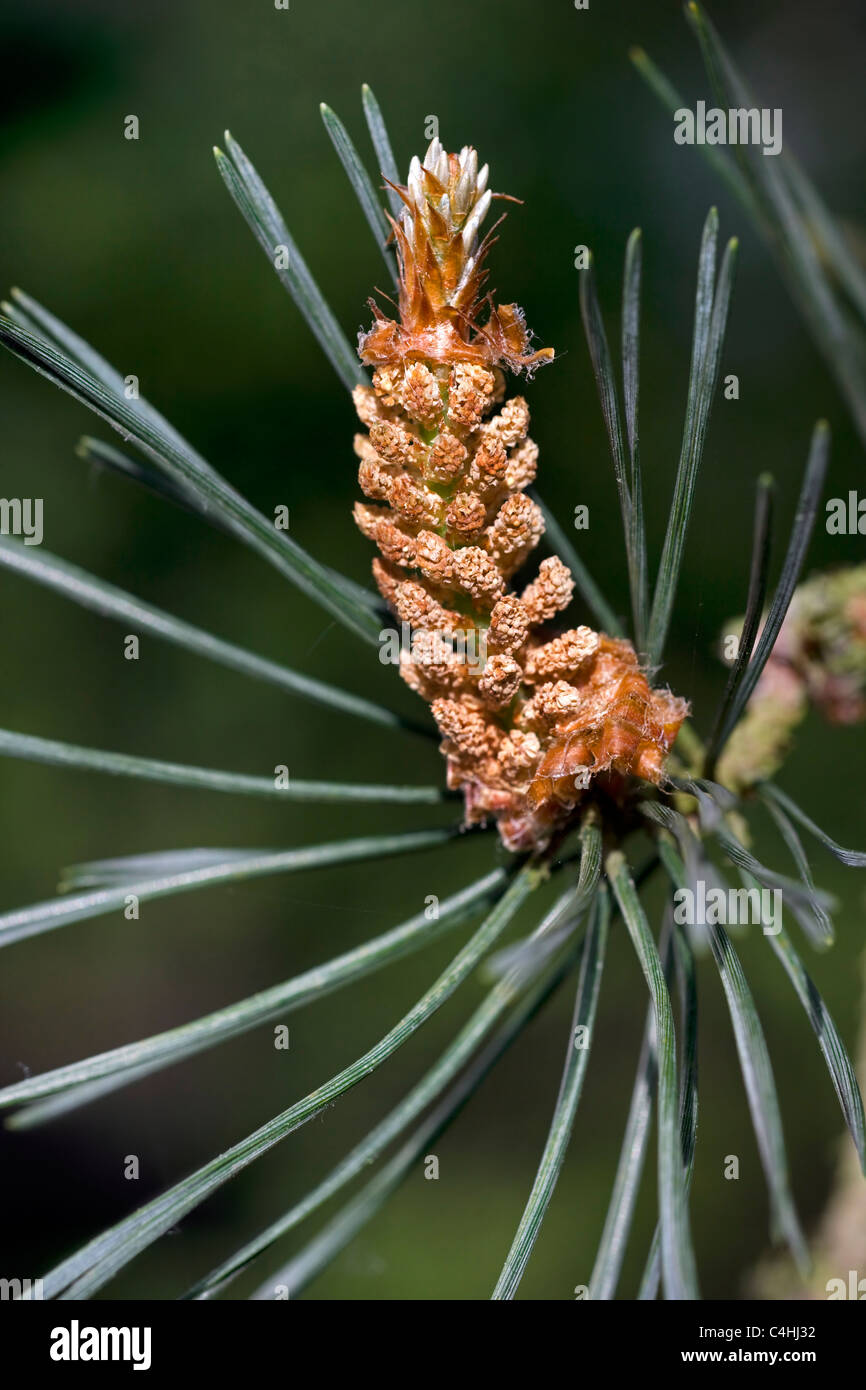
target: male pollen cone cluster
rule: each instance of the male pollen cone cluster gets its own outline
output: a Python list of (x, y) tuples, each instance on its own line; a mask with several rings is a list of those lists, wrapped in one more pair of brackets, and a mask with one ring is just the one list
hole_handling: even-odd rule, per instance
[(360, 487), (369, 500), (354, 507), (357, 526), (381, 551), (372, 568), (383, 599), (412, 633), (411, 651), (401, 654), (401, 675), (429, 703), (444, 740), (449, 787), (463, 789), (467, 825), (495, 817), (504, 844), (513, 851), (544, 847), (590, 789), (621, 798), (631, 776), (657, 782), (688, 705), (665, 690), (651, 690), (630, 644), (581, 625), (550, 637), (540, 633), (570, 602), (574, 585), (568, 567), (556, 556), (542, 561), (536, 578), (518, 593), (510, 585), (544, 533), (542, 513), (524, 491), (536, 476), (538, 448), (528, 437), (529, 411), (522, 396), (505, 399), (505, 369), (530, 371), (554, 356), (549, 347), (532, 353), (522, 311), (481, 294), (492, 232), (479, 242), (479, 232), (493, 196), (473, 148), (449, 155), (434, 138), (422, 163), (413, 158), (406, 187), (397, 190), (405, 208), (392, 227), (400, 265), (399, 322), (386, 317), (371, 300), (375, 325), (358, 339), (361, 360), (375, 368), (372, 387), (356, 387), (355, 406), (367, 433), (356, 436)]

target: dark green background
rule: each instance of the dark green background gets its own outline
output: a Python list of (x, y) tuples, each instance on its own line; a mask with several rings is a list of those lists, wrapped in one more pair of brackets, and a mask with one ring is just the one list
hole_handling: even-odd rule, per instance
[[(561, 356), (529, 390), (545, 494), (566, 523), (577, 502), (591, 507), (583, 556), (620, 609), (627, 595), (613, 480), (579, 323), (574, 245), (591, 244), (613, 326), (626, 235), (638, 223), (645, 236), (643, 452), (653, 564), (659, 552), (682, 426), (697, 246), (707, 206), (718, 199), (724, 235), (740, 233), (742, 257), (723, 369), (740, 375), (741, 400), (716, 406), (665, 674), (705, 730), (724, 678), (711, 649), (720, 626), (744, 601), (755, 474), (777, 473), (782, 527), (790, 521), (813, 420), (827, 414), (835, 432), (829, 496), (863, 484), (863, 459), (837, 394), (756, 236), (632, 71), (626, 48), (641, 42), (693, 99), (706, 94), (697, 53), (677, 4), (595, 0), (580, 14), (568, 0), (350, 4), (340, 0), (163, 3), (31, 2), (2, 6), (0, 278), (36, 296), (99, 348), (264, 512), (288, 503), (295, 537), (320, 557), (366, 583), (371, 550), (350, 521), (356, 488), (351, 405), (227, 196), (210, 153), (227, 125), (257, 164), (347, 332), (355, 334), (383, 268), (321, 125), (317, 103), (326, 98), (368, 154), (359, 87), (369, 80), (386, 112), (401, 167), (423, 146), (424, 118), (435, 112), (448, 147), (472, 142), (492, 165), (492, 186), (519, 195), (492, 258), (492, 283)], [(416, 912), (429, 892), (445, 896), (491, 862), (492, 840), (475, 838), (438, 853), (145, 904), (138, 924), (106, 916), (5, 951), (0, 1000), (0, 1080), (5, 1082), (183, 1021), (300, 971)], [(25, 1138), (3, 1139), (3, 1275), (27, 1276), (264, 1121), (361, 1053), (405, 1011), (455, 949), (458, 935), (291, 1018), (291, 1052), (275, 1053), (267, 1027)], [(0, 723), (13, 729), (157, 757), (265, 774), (284, 761), (297, 777), (432, 781), (443, 770), (434, 748), (320, 711), (145, 637), (138, 663), (122, 660), (123, 629), (2, 573)], [(244, 548), (113, 477), (92, 475), (72, 451), (80, 432), (108, 433), (20, 364), (0, 361), (3, 495), (45, 498), (45, 547), (193, 622), (307, 672), (418, 713), (396, 676)], [(322, 1298), (487, 1297), (524, 1205), (555, 1097), (571, 1006), (566, 988), (437, 1146), (442, 1177), (427, 1183), (420, 1170), (311, 1291)], [(0, 821), (3, 908), (52, 895), (60, 866), (89, 858), (191, 845), (293, 845), (434, 821), (424, 810), (288, 808), (3, 761)], [(857, 3), (717, 5), (717, 18), (764, 105), (784, 107), (784, 136), (855, 233), (863, 227), (862, 14)], [(172, 1296), (291, 1203), (405, 1092), (481, 996), (475, 980), (384, 1069), (218, 1194), (113, 1285), (121, 1297)], [(623, 931), (613, 935), (598, 1033), (572, 1147), (522, 1294), (561, 1300), (589, 1277), (625, 1119), (645, 1007), (645, 990)], [(718, 979), (709, 961), (701, 962), (701, 1115), (693, 1214), (704, 1293), (733, 1299), (767, 1244), (767, 1203)], [(810, 1028), (765, 941), (741, 943), (776, 1066), (797, 1195), (808, 1222), (820, 1213), (831, 1177), (841, 1119)], [(863, 730), (829, 730), (813, 719), (798, 738), (783, 785), (845, 843), (866, 843)], [(813, 969), (847, 1041), (856, 1039), (864, 884), (816, 850), (820, 881), (840, 894), (839, 945)], [(622, 1292), (632, 1296), (654, 1222), (653, 1176), (647, 1173)], [(808, 560), (811, 568), (862, 560), (862, 541), (819, 532)], [(123, 1157), (140, 1155), (141, 1182), (123, 1180)], [(728, 1153), (741, 1155), (740, 1182), (721, 1179)], [(234, 1288), (242, 1295), (274, 1264), (273, 1256)], [(122, 138), (128, 113), (140, 117), (139, 142)], [(758, 843), (781, 864), (785, 851), (768, 833)]]

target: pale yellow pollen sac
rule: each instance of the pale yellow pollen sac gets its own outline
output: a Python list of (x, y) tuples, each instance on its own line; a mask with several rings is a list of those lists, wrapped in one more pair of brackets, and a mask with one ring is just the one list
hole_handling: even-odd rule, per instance
[(569, 570), (559, 558), (554, 556), (541, 561), (538, 578), (528, 585), (521, 596), (533, 626), (549, 621), (559, 612), (565, 609), (570, 602), (574, 587), (574, 581)]
[(495, 438), (488, 440), (483, 440), (475, 452), (468, 471), (467, 480), (469, 486), (483, 494), (488, 494), (499, 488), (503, 481), (507, 470), (508, 460), (505, 448), (501, 441)]
[(402, 575), (394, 566), (376, 556), (372, 562), (372, 573), (380, 593), (386, 604), (394, 605), (399, 586), (402, 581)]
[(499, 740), (499, 733), (481, 711), (466, 702), (447, 698), (434, 699), (431, 709), (433, 716), (444, 738), (450, 742), (462, 753), (474, 759), (488, 757), (494, 754)]
[[(383, 407), (392, 408), (401, 404), (403, 373), (401, 367), (391, 366), (377, 368), (373, 376), (373, 393), (381, 402)], [(370, 388), (356, 388), (356, 390), (367, 390)], [(369, 425), (372, 421), (363, 421)], [(380, 416), (374, 415), (374, 419)]]
[(455, 552), (451, 551), (445, 540), (434, 532), (423, 530), (417, 535), (415, 552), (414, 563), (425, 578), (435, 585), (450, 586), (455, 580)]
[(509, 490), (516, 491), (526, 488), (535, 480), (539, 453), (538, 446), (530, 439), (526, 439), (511, 452), (508, 459), (504, 480), (504, 484)]
[(390, 421), (376, 421), (370, 427), (370, 439), (377, 452), (388, 462), (402, 467), (421, 466), (425, 452), (421, 442), (402, 426)]
[(480, 547), (466, 546), (453, 552), (453, 581), (480, 606), (490, 608), (502, 595), (505, 585), (503, 576), (492, 559)]
[(414, 638), (411, 652), (402, 651), (400, 655), (400, 675), (409, 688), (428, 703), (443, 697), (460, 696), (468, 687), (465, 667), (456, 661), (444, 662), (422, 661), (420, 653), (416, 651)]
[(498, 758), (491, 757), (483, 761), (477, 768), (478, 781), (482, 784), (486, 784), (488, 788), (496, 787), (502, 780), (502, 770)]
[(529, 633), (530, 625), (528, 613), (521, 601), (516, 595), (507, 594), (498, 601), (492, 610), (487, 635), (488, 650), (499, 651), (510, 654), (519, 650), (525, 643)]
[(402, 399), (403, 408), (412, 419), (428, 427), (434, 424), (442, 414), (443, 403), (439, 385), (433, 372), (424, 363), (416, 362), (408, 367), (403, 380)]
[(517, 492), (505, 500), (487, 534), (487, 547), (498, 566), (507, 575), (517, 569), (535, 547), (544, 531), (543, 515), (535, 503), (523, 494)]
[(432, 481), (446, 484), (452, 482), (460, 473), (468, 455), (466, 447), (456, 436), (444, 429), (437, 436), (430, 448), (425, 467), (425, 476)]
[(364, 503), (355, 502), (353, 509), (353, 516), (356, 524), (364, 536), (375, 542), (377, 537), (379, 521), (386, 516), (384, 509), (372, 507)]
[(445, 517), (447, 528), (464, 538), (478, 535), (485, 527), (487, 516), (487, 508), (478, 496), (470, 492), (457, 492), (446, 511)]
[(530, 649), (525, 656), (525, 679), (531, 683), (546, 681), (560, 677), (573, 677), (596, 656), (600, 643), (600, 635), (585, 625), (565, 632), (548, 642)]
[(428, 703), (439, 697), (451, 693), (439, 683), (430, 680), (429, 673), (418, 666), (408, 652), (400, 652), (400, 676), (410, 689)]
[(506, 402), (498, 414), (481, 425), (480, 432), (485, 438), (497, 438), (507, 450), (525, 440), (528, 432), (530, 417), (528, 405), (523, 397), (515, 396)]
[(465, 666), (461, 656), (457, 656), (451, 642), (438, 631), (420, 630), (412, 634), (410, 658), (417, 665), (429, 671), (450, 672), (453, 679), (462, 677)]
[(363, 458), (358, 470), (358, 479), (361, 489), (367, 497), (374, 500), (385, 501), (389, 500), (391, 490), (394, 480), (394, 474), (385, 467), (372, 449), (372, 457)]
[(444, 502), (438, 495), (417, 484), (404, 473), (392, 479), (387, 497), (390, 504), (406, 521), (415, 526), (435, 527), (441, 524), (444, 508)]
[(521, 703), (514, 716), (514, 722), (517, 729), (523, 732), (533, 732), (546, 737), (549, 730), (549, 721), (543, 716), (535, 699), (531, 698)]
[(353, 450), (357, 457), (363, 461), (375, 462), (381, 467), (387, 467), (392, 473), (395, 469), (395, 465), (386, 465), (377, 453), (371, 442), (368, 434), (356, 433), (353, 438)]
[(535, 476), (538, 472), (538, 445), (531, 439), (524, 439), (523, 443), (519, 443), (509, 456), (503, 481), (510, 492), (519, 492), (535, 481)]
[(484, 671), (478, 682), (478, 691), (487, 704), (500, 709), (509, 704), (520, 687), (522, 676), (522, 668), (513, 657), (501, 653), (488, 656)]
[(415, 564), (416, 548), (416, 539), (392, 520), (389, 512), (384, 508), (371, 506), (356, 501), (354, 508), (354, 519), (361, 532), (378, 546), (386, 560), (410, 569)]
[(373, 574), (382, 597), (392, 608), (400, 621), (409, 624), (411, 628), (420, 628), (429, 630), (450, 631), (462, 626), (464, 621), (458, 613), (445, 607), (434, 598), (420, 581), (405, 578), (378, 559), (373, 560)]
[(452, 367), (449, 376), (448, 416), (451, 421), (468, 430), (476, 429), (487, 411), (492, 408), (495, 380), (493, 372), (481, 365), (469, 363), (458, 363)]
[(536, 713), (548, 723), (553, 726), (562, 719), (577, 712), (581, 705), (581, 696), (574, 686), (563, 680), (542, 684), (536, 689), (533, 701)]
[(360, 384), (353, 388), (352, 397), (356, 412), (362, 423), (369, 428), (375, 423), (382, 419), (382, 413), (376, 392), (371, 388)]
[(500, 743), (497, 756), (504, 775), (511, 781), (524, 780), (526, 772), (535, 766), (541, 756), (542, 746), (536, 733), (512, 729)]
[[(461, 760), (449, 754), (446, 759), (446, 785), (448, 789), (454, 791), (461, 790), (463, 786), (465, 778), (465, 773), (461, 764)], [(444, 753), (444, 744), (440, 747)]]

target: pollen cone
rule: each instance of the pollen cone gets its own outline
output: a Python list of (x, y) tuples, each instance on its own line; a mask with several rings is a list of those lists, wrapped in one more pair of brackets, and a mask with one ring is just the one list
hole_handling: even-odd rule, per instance
[(473, 148), (449, 155), (434, 139), (422, 163), (413, 158), (406, 187), (398, 189), (404, 209), (392, 226), (400, 265), (399, 321), (387, 318), (373, 302), (374, 326), (358, 340), (361, 359), (375, 368), (372, 388), (356, 388), (355, 407), (367, 432), (356, 436), (360, 487), (368, 500), (355, 506), (356, 523), (381, 552), (372, 567), (381, 594), (399, 621), (411, 628), (411, 651), (402, 655), (401, 674), (430, 705), (442, 735), (450, 787), (464, 791), (467, 824), (496, 818), (504, 844), (516, 851), (545, 845), (592, 787), (617, 796), (632, 775), (656, 782), (687, 707), (666, 691), (651, 691), (631, 646), (581, 625), (553, 635), (540, 631), (569, 605), (574, 585), (569, 569), (555, 556), (543, 560), (535, 579), (517, 589), (512, 582), (544, 534), (543, 514), (525, 492), (536, 476), (538, 449), (528, 436), (529, 410), (522, 395), (506, 399), (505, 369), (529, 371), (554, 357), (550, 348), (532, 351), (521, 310), (514, 304), (496, 306), (482, 291), (492, 234), (478, 239), (493, 196)]

